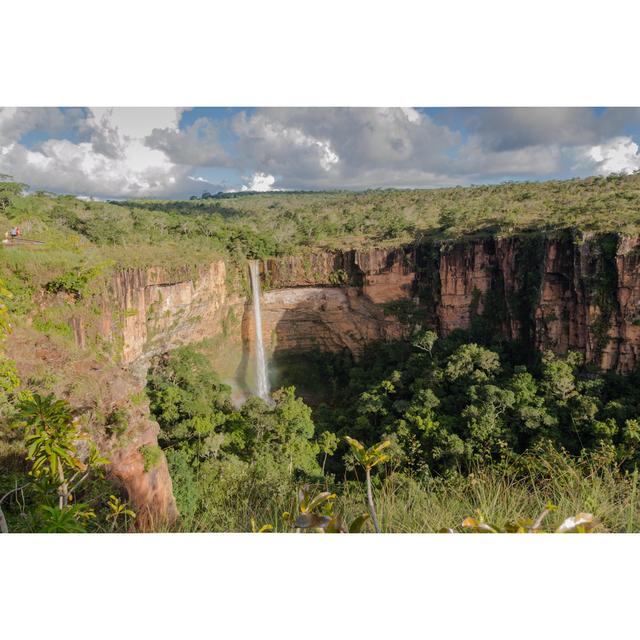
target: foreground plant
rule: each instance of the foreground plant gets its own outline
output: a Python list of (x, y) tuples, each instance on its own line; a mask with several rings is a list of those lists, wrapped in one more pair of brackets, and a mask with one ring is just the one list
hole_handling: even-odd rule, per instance
[(128, 527), (128, 520), (137, 518), (135, 512), (128, 506), (127, 502), (123, 502), (121, 499), (114, 495), (110, 495), (108, 504), (109, 512), (106, 518), (111, 524), (112, 532), (116, 529), (121, 519), (123, 519), (125, 528), (126, 530)]
[(61, 510), (67, 506), (74, 492), (87, 478), (92, 470), (109, 463), (108, 459), (100, 457), (94, 444), (89, 441), (89, 453), (85, 462), (80, 459), (77, 443), (82, 440), (87, 440), (86, 435), (79, 432), (77, 424), (72, 416), (69, 405), (63, 400), (56, 400), (52, 394), (45, 397), (36, 394), (20, 403), (18, 410), (18, 420), (25, 423), (26, 432), (25, 443), (27, 447), (27, 459), (33, 462), (30, 474), (37, 478), (43, 478), (55, 485), (59, 496), (58, 505)]
[[(538, 517), (534, 520), (528, 519), (520, 520), (513, 523), (508, 523), (503, 527), (488, 523), (480, 515), (478, 518), (468, 517), (464, 519), (461, 527), (471, 533), (539, 533), (543, 532), (542, 526), (545, 517), (558, 508), (554, 504), (548, 504)], [(582, 512), (573, 516), (566, 518), (559, 527), (555, 529), (555, 533), (591, 533), (596, 522), (592, 514)], [(447, 532), (453, 532), (450, 528)]]
[[(28, 487), (34, 492), (38, 504), (34, 514), (37, 530), (44, 532), (85, 532), (87, 523), (96, 517), (94, 510), (87, 505), (74, 499), (75, 494), (91, 474), (100, 475), (103, 466), (110, 461), (100, 456), (95, 445), (86, 434), (80, 432), (77, 421), (72, 415), (70, 406), (63, 400), (56, 399), (52, 394), (44, 397), (36, 393), (19, 403), (15, 423), (25, 431), (26, 460), (32, 463), (29, 474), (34, 480), (9, 492), (14, 494)], [(134, 513), (117, 499), (110, 503), (110, 518), (115, 525), (120, 516), (128, 517)], [(82, 453), (79, 447), (81, 442), (85, 443)], [(2, 529), (7, 530), (6, 521)]]
[[(320, 533), (361, 533), (369, 517), (367, 513), (356, 517), (348, 526), (340, 515), (334, 513), (334, 502), (336, 498), (336, 494), (326, 491), (313, 495), (308, 485), (304, 485), (298, 492), (297, 501), (297, 513), (293, 514), (286, 511), (283, 515), (283, 520), (298, 532), (309, 531)], [(271, 525), (266, 525), (257, 532), (262, 532)], [(252, 528), (256, 533), (255, 524), (252, 520)]]
[(251, 520), (252, 533), (269, 533), (273, 531), (273, 526), (270, 524), (265, 524), (260, 527), (257, 526), (255, 518), (252, 517)]
[(369, 510), (376, 534), (381, 532), (373, 499), (371, 479), (371, 469), (380, 464), (389, 460), (390, 456), (382, 452), (392, 444), (389, 440), (382, 441), (374, 445), (367, 449), (356, 439), (346, 436), (345, 439), (350, 446), (357, 462), (363, 467), (365, 471), (367, 495), (367, 499)]

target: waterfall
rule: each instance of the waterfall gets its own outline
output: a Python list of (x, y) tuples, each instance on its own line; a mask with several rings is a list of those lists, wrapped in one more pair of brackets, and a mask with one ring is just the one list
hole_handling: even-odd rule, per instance
[(261, 293), (259, 271), (259, 260), (251, 260), (249, 264), (254, 315), (255, 332), (256, 338), (255, 342), (257, 395), (264, 400), (269, 400), (269, 387), (267, 373), (267, 368), (263, 340), (263, 332), (261, 310)]

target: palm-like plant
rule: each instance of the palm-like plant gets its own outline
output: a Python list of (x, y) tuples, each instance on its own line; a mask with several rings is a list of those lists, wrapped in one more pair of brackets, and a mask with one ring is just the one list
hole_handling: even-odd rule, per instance
[(27, 459), (33, 462), (30, 474), (38, 478), (44, 478), (57, 486), (59, 499), (58, 507), (62, 510), (67, 506), (74, 489), (88, 477), (90, 469), (108, 463), (107, 459), (100, 457), (94, 445), (90, 444), (88, 457), (84, 463), (77, 454), (76, 442), (82, 439), (86, 439), (86, 435), (80, 433), (69, 406), (65, 401), (55, 399), (53, 394), (44, 397), (34, 393), (31, 398), (24, 400), (19, 404), (17, 420), (26, 426)]
[(120, 519), (124, 519), (125, 528), (127, 525), (128, 518), (135, 519), (136, 515), (134, 511), (130, 509), (127, 503), (122, 501), (121, 499), (114, 495), (110, 495), (108, 503), (109, 513), (106, 518), (111, 522), (112, 527), (112, 531), (115, 530)]
[(371, 479), (371, 469), (380, 464), (387, 461), (391, 456), (382, 452), (392, 444), (389, 440), (385, 440), (367, 448), (356, 439), (346, 436), (345, 439), (350, 446), (356, 460), (365, 470), (368, 506), (376, 533), (380, 533), (380, 528), (373, 499)]
[[(283, 514), (283, 520), (296, 528), (296, 532), (305, 531), (313, 531), (321, 533), (360, 533), (369, 518), (369, 514), (364, 514), (354, 519), (348, 526), (340, 516), (334, 513), (334, 502), (336, 498), (336, 494), (326, 491), (313, 495), (308, 485), (304, 485), (298, 492), (297, 514), (294, 518), (288, 511)], [(254, 533), (257, 530), (253, 526)]]
[(70, 492), (65, 470), (69, 469), (83, 472), (87, 466), (77, 457), (75, 443), (80, 437), (67, 403), (62, 400), (56, 400), (52, 394), (44, 397), (36, 393), (30, 398), (21, 402), (19, 406), (18, 419), (26, 424), (27, 434), (25, 440), (27, 448), (27, 458), (32, 461), (31, 474), (37, 478), (44, 476), (57, 483), (59, 496), (59, 509), (67, 507)]
[(290, 514), (286, 514), (297, 529), (307, 529), (324, 530), (330, 522), (332, 518), (332, 509), (336, 494), (326, 491), (318, 493), (314, 496), (310, 491), (308, 485), (304, 485), (298, 492), (298, 504), (297, 502), (298, 513), (295, 518), (291, 518)]

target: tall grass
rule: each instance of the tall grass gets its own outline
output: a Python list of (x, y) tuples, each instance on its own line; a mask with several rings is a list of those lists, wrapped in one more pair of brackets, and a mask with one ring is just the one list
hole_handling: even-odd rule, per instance
[[(422, 481), (392, 473), (382, 480), (377, 488), (377, 503), (383, 530), (387, 532), (435, 532), (447, 528), (457, 528), (465, 517), (479, 515), (485, 520), (501, 527), (521, 519), (535, 518), (549, 502), (557, 506), (557, 510), (549, 515), (545, 522), (549, 530), (556, 529), (566, 517), (584, 511), (593, 513), (598, 523), (596, 530), (602, 532), (635, 532), (640, 530), (640, 505), (637, 492), (638, 478), (637, 473), (623, 473), (613, 463), (595, 458), (575, 460), (555, 452), (540, 458), (527, 456), (508, 466), (496, 465), (475, 469), (467, 475), (456, 474), (444, 479), (430, 478)], [(347, 483), (339, 500), (341, 508), (348, 518), (362, 512), (365, 498), (364, 489), (357, 483)]]
[[(461, 530), (460, 525), (466, 516), (479, 516), (499, 527), (539, 515), (549, 502), (558, 508), (545, 519), (545, 530), (553, 531), (565, 518), (580, 512), (592, 512), (597, 521), (595, 532), (640, 532), (640, 507), (637, 472), (624, 472), (609, 460), (595, 456), (579, 459), (572, 459), (559, 452), (548, 452), (539, 456), (528, 454), (506, 464), (497, 464), (475, 468), (469, 474), (456, 473), (444, 478), (414, 478), (391, 470), (374, 484), (375, 501), (383, 533), (432, 533), (447, 529)], [(270, 523), (277, 532), (292, 531), (283, 521), (281, 513), (295, 511), (295, 482), (288, 492), (281, 492), (271, 500), (252, 501), (249, 496), (229, 496), (228, 500), (215, 498), (216, 509), (202, 511), (189, 522), (182, 522), (179, 528), (183, 531), (251, 531), (252, 518), (259, 526)], [(337, 493), (335, 509), (348, 522), (367, 511), (365, 485), (355, 479), (341, 482), (330, 482), (313, 486), (318, 491), (329, 489)]]

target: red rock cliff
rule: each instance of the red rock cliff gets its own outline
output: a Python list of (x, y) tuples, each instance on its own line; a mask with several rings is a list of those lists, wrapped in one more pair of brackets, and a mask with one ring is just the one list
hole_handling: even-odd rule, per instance
[[(614, 235), (573, 237), (569, 232), (554, 235), (504, 238), (492, 238), (389, 250), (373, 249), (369, 251), (319, 252), (310, 256), (268, 260), (263, 268), (266, 286), (276, 289), (313, 285), (352, 287), (370, 307), (401, 300), (414, 300), (426, 326), (433, 326), (444, 336), (456, 329), (467, 329), (475, 316), (487, 316), (506, 338), (524, 340), (542, 350), (550, 349), (558, 353), (580, 350), (588, 361), (604, 369), (627, 372), (638, 366), (640, 355), (640, 238)], [(398, 337), (403, 332), (397, 326), (389, 330), (395, 318), (367, 312), (362, 334), (357, 342)], [(354, 334), (349, 322), (339, 323), (333, 312), (345, 311), (345, 319), (361, 312), (343, 302), (340, 306), (326, 306), (332, 332), (339, 336), (318, 342), (322, 348), (338, 348), (348, 343), (339, 337)], [(295, 347), (297, 332), (310, 330), (309, 321), (297, 326), (295, 313), (289, 313), (279, 331), (279, 342)], [(277, 304), (278, 293), (271, 293), (266, 304)], [(297, 343), (303, 347), (307, 338), (301, 336)], [(335, 295), (324, 292), (327, 302)], [(372, 322), (376, 330), (368, 328)]]

